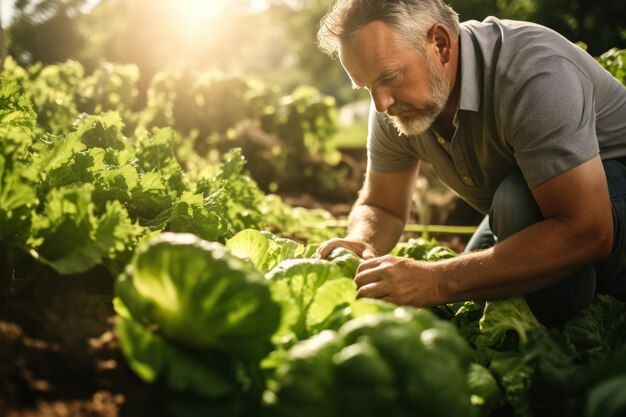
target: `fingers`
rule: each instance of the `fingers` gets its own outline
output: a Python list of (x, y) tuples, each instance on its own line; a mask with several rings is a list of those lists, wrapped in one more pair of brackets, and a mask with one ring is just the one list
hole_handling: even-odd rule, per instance
[(389, 298), (390, 294), (384, 281), (378, 281), (373, 283), (365, 285), (359, 288), (357, 292), (357, 298), (371, 298), (380, 299)]
[(375, 251), (368, 245), (361, 242), (339, 238), (334, 238), (320, 244), (320, 245), (315, 253), (312, 257), (321, 259), (326, 258), (335, 248), (342, 247), (353, 252), (358, 256), (364, 259), (370, 259), (376, 256)]
[(326, 258), (332, 251), (334, 249), (338, 247), (344, 247), (345, 243), (344, 239), (335, 238), (324, 242), (320, 245), (313, 256), (313, 258), (317, 258), (322, 259)]
[(364, 257), (364, 261), (360, 263), (357, 269), (357, 275), (360, 273), (365, 271), (376, 267), (386, 260), (387, 256), (383, 256), (381, 257), (377, 257), (366, 259)]
[(357, 298), (381, 298), (389, 296), (390, 292), (388, 283), (384, 278), (379, 268), (375, 268), (381, 263), (377, 261), (369, 261), (368, 263), (370, 267), (357, 273), (354, 279), (357, 286)]
[(371, 248), (367, 247), (363, 250), (361, 257), (365, 260), (376, 258), (377, 256), (376, 252), (374, 252)]
[(372, 269), (368, 270), (359, 272), (355, 275), (354, 280), (357, 286), (357, 288), (380, 281), (379, 271), (378, 271)]

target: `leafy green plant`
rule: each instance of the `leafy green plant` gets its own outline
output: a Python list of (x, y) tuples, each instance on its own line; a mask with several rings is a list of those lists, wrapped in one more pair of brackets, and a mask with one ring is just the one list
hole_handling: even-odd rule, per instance
[(622, 49), (612, 48), (597, 58), (598, 62), (606, 69), (619, 81), (626, 86), (626, 50)]
[(374, 416), (383, 414), (399, 416), (418, 415), (441, 416), (458, 415), (473, 416), (477, 410), (471, 405), (466, 375), (469, 364), (469, 348), (450, 324), (440, 321), (428, 311), (400, 308), (393, 312), (368, 315), (347, 322), (337, 332), (326, 330), (292, 347), (287, 353), (285, 360), (278, 368), (267, 406), (271, 415), (318, 415), (320, 411), (329, 416), (355, 415)]
[(163, 336), (192, 348), (203, 349), (218, 349), (246, 359), (259, 360), (270, 351), (269, 338), (278, 325), (279, 308), (271, 298), (266, 282), (245, 263), (229, 254), (221, 244), (204, 241), (193, 235), (163, 233), (139, 250), (128, 270), (120, 276), (116, 288), (116, 292), (133, 317), (146, 324), (155, 324)]

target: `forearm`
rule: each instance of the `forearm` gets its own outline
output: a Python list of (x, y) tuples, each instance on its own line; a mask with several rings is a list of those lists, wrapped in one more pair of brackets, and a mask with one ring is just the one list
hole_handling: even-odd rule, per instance
[(358, 204), (353, 207), (348, 220), (348, 233), (346, 238), (363, 242), (373, 247), (377, 254), (380, 255), (387, 253), (394, 247), (400, 237), (405, 225), (404, 221), (386, 210), (373, 206), (365, 204)]
[(549, 219), (540, 222), (516, 234), (484, 251), (471, 253), (449, 260), (433, 264), (432, 274), (439, 286), (439, 301), (443, 303), (452, 301), (489, 299), (513, 296), (523, 294), (549, 286), (570, 275), (582, 266), (598, 261), (604, 245), (600, 237), (578, 232), (570, 225), (555, 219)]

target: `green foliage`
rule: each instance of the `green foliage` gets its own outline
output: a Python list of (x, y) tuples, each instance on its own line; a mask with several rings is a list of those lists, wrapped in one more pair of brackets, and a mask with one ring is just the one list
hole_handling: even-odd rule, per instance
[(304, 250), (303, 246), (297, 242), (289, 239), (279, 237), (267, 231), (259, 231), (252, 229), (247, 229), (238, 233), (226, 242), (226, 246), (234, 255), (240, 258), (250, 260), (255, 267), (262, 273), (267, 273), (283, 261), (289, 259), (295, 258), (302, 254)]
[(619, 81), (626, 86), (626, 50), (622, 49), (612, 48), (598, 57), (597, 59), (600, 64), (606, 69)]
[(362, 259), (348, 249), (342, 248), (335, 248), (326, 258), (327, 260), (339, 266), (346, 277), (353, 278), (356, 274), (357, 269)]
[(270, 411), (274, 415), (317, 415), (320, 411), (329, 416), (356, 415), (374, 416), (383, 413), (399, 416), (412, 415), (446, 416), (451, 415), (475, 416), (475, 410), (470, 403), (470, 396), (466, 382), (467, 362), (457, 358), (466, 358), (469, 350), (454, 328), (440, 321), (427, 311), (400, 308), (392, 312), (365, 316), (346, 322), (337, 333), (326, 330), (309, 339), (295, 345), (287, 352), (286, 359), (277, 370)]
[(0, 79), (0, 240), (12, 240), (16, 245), (24, 244), (27, 238), (30, 221), (29, 211), (38, 204), (38, 200), (33, 176), (29, 176), (24, 170), (28, 165), (30, 156), (28, 149), (32, 142), (36, 116), (28, 100), (19, 93), (19, 86), (15, 83)]
[[(355, 298), (355, 285), (350, 280), (346, 280), (343, 273), (339, 267), (328, 261), (315, 259), (291, 259), (282, 262), (265, 276), (272, 284), (270, 288), (273, 296), (281, 305), (283, 312), (280, 328), (275, 336), (277, 340), (284, 339), (288, 341), (294, 338), (300, 340), (308, 337), (315, 333), (314, 325), (325, 318), (312, 316), (313, 312), (324, 311), (323, 307), (316, 305), (330, 302), (330, 311), (326, 310), (330, 314), (336, 305), (344, 307)], [(347, 288), (335, 294), (340, 295), (340, 300), (328, 299), (325, 295), (331, 294), (335, 291), (324, 289), (332, 285), (333, 280), (345, 280), (346, 284)]]
[(136, 241), (142, 230), (131, 222), (126, 211), (118, 201), (107, 202), (105, 211), (99, 216), (95, 216), (95, 206), (91, 200), (93, 189), (91, 185), (85, 184), (80, 186), (61, 187), (53, 190), (47, 195), (42, 212), (33, 214), (28, 245), (37, 251), (39, 260), (51, 266), (61, 274), (70, 274), (86, 271), (102, 263), (105, 258), (114, 259), (117, 252), (123, 252)]
[(120, 317), (117, 322), (116, 329), (122, 340), (122, 349), (131, 367), (144, 381), (152, 382), (160, 378), (165, 378), (168, 385), (175, 389), (182, 391), (189, 391), (195, 394), (210, 398), (219, 398), (236, 389), (236, 380), (231, 374), (233, 370), (223, 364), (225, 360), (227, 365), (229, 358), (216, 353), (201, 356), (190, 354), (171, 344), (157, 334), (150, 331), (140, 323), (130, 318), (124, 318)]
[(493, 349), (502, 351), (509, 350), (517, 350), (519, 344), (524, 344), (527, 340), (527, 332), (532, 329), (542, 329), (543, 327), (537, 320), (526, 303), (523, 297), (514, 297), (500, 300), (488, 301), (485, 306), (483, 316), (480, 321), (480, 334), (476, 342), (477, 343)]
[(488, 369), (481, 365), (473, 362), (469, 367), (467, 378), (468, 388), (471, 395), (470, 400), (480, 411), (480, 416), (488, 416), (500, 403), (502, 399), (502, 393), (494, 377)]
[[(325, 260), (293, 259), (303, 248), (294, 242), (254, 230), (244, 230), (229, 240), (226, 247), (184, 234), (162, 234), (141, 249), (116, 285), (116, 310), (120, 316), (117, 326), (124, 352), (132, 368), (147, 382), (162, 381), (174, 391), (188, 393), (205, 399), (203, 403), (209, 409), (218, 402), (231, 404), (240, 411), (259, 399), (247, 390), (258, 392), (263, 386), (263, 379), (244, 386), (233, 375), (243, 371), (237, 363), (245, 361), (255, 364), (268, 353), (270, 336), (276, 350), (264, 361), (269, 377), (265, 408), (273, 415), (289, 415), (327, 411), (333, 416), (359, 411), (371, 416), (401, 400), (406, 408), (398, 408), (398, 415), (407, 415), (409, 409), (419, 409), (434, 415), (461, 412), (465, 415), (474, 415), (465, 376), (470, 359), (468, 347), (452, 325), (444, 322), (425, 310), (396, 309), (386, 303), (355, 299), (355, 286), (334, 263)], [(263, 280), (253, 266), (265, 268), (284, 258)], [(236, 259), (229, 250), (252, 262)], [(335, 325), (339, 332), (324, 330)]]
[(190, 234), (175, 234), (163, 233), (139, 250), (127, 272), (120, 277), (116, 291), (134, 318), (147, 325), (155, 324), (163, 336), (191, 348), (220, 350), (248, 360), (259, 360), (270, 351), (269, 338), (278, 325), (279, 309), (271, 298), (267, 284), (245, 263), (227, 253), (223, 245), (204, 241)]
[(461, 20), (477, 19), (482, 20), (488, 16), (496, 16), (502, 19), (524, 20), (544, 25), (556, 31), (573, 42), (582, 41), (589, 45), (589, 50), (594, 54), (599, 54), (614, 45), (624, 45), (625, 40), (623, 19), (624, 7), (622, 3), (609, 0), (602, 0), (593, 3), (584, 1), (562, 0), (451, 0), (450, 5), (460, 14)]
[[(591, 400), (591, 394), (602, 388), (603, 384), (626, 373), (626, 341), (623, 336), (623, 324), (626, 319), (626, 305), (608, 296), (600, 295), (585, 309), (561, 328), (549, 332), (537, 323), (528, 308), (520, 299), (500, 300), (486, 304), (484, 308), (478, 303), (466, 302), (451, 321), (458, 326), (461, 333), (474, 349), (474, 361), (488, 369), (502, 392), (502, 403), (490, 403), (496, 415), (504, 414), (519, 417), (545, 416), (582, 417), (586, 398)], [(480, 408), (481, 400), (473, 403)], [(482, 408), (483, 414), (488, 409)], [(477, 319), (482, 311), (483, 316)]]
[(415, 260), (430, 261), (434, 261), (451, 258), (457, 256), (457, 253), (450, 249), (440, 245), (436, 240), (432, 239), (429, 241), (422, 238), (410, 239), (406, 242), (402, 242), (397, 244), (390, 253), (395, 256), (410, 258)]
[[(131, 262), (117, 282), (115, 307), (120, 317), (116, 326), (124, 354), (133, 370), (146, 382), (163, 384), (176, 393), (176, 412), (206, 415), (258, 415), (263, 390), (268, 415), (486, 415), (498, 411), (498, 388), (502, 393), (504, 405), (517, 416), (581, 414), (586, 397), (591, 411), (608, 393), (619, 393), (614, 382), (625, 372), (624, 303), (602, 296), (561, 331), (549, 333), (539, 325), (522, 298), (440, 306), (451, 322), (440, 320), (427, 310), (399, 308), (381, 301), (355, 298), (354, 274), (361, 259), (343, 249), (332, 253), (329, 261), (306, 259), (316, 243), (338, 234), (326, 225), (332, 218), (328, 212), (289, 207), (277, 195), (265, 195), (246, 171), (246, 155), (252, 172), (286, 171), (291, 178), (279, 178), (274, 188), (309, 177), (337, 155), (327, 141), (334, 129), (334, 103), (314, 89), (300, 88), (286, 96), (243, 78), (185, 72), (156, 75), (149, 93), (147, 107), (136, 109), (138, 73), (136, 67), (104, 64), (89, 76), (77, 62), (22, 68), (7, 58), (0, 86), (0, 243), (2, 262), (0, 296), (8, 296), (16, 258), (35, 271), (56, 276), (87, 273), (102, 264), (115, 277)], [(457, 254), (435, 241), (416, 240), (398, 245), (392, 253), (422, 261), (449, 259)], [(622, 51), (611, 51), (598, 59), (623, 83)], [(317, 186), (330, 188), (333, 180), (322, 177)], [(296, 241), (281, 236), (312, 242), (306, 249)], [(195, 234), (165, 234), (150, 240), (163, 231)], [(150, 243), (135, 253), (140, 241)]]
[[(272, 194), (268, 194), (264, 198), (260, 208), (266, 222), (267, 227), (271, 230), (279, 231), (286, 236), (290, 236), (296, 239), (306, 241), (312, 244), (316, 244), (337, 236), (344, 231), (336, 225), (335, 219), (328, 210), (320, 209), (307, 209), (300, 207), (293, 207), (284, 203), (278, 195)], [(310, 245), (308, 249), (312, 248)]]
[(588, 417), (618, 417), (626, 413), (626, 374), (611, 378), (595, 387), (590, 391), (586, 405), (585, 414)]
[(604, 295), (598, 295), (593, 303), (574, 319), (564, 325), (564, 335), (568, 343), (579, 358), (586, 360), (603, 357), (610, 353), (617, 346), (626, 346), (626, 335), (623, 331), (626, 325), (626, 305), (612, 297)]
[[(259, 81), (244, 77), (230, 76), (220, 72), (203, 72), (186, 69), (166, 70), (154, 74), (147, 89), (147, 103), (138, 103), (139, 74), (137, 67), (130, 65), (102, 63), (89, 75), (80, 63), (70, 60), (60, 64), (22, 68), (9, 56), (4, 63), (4, 76), (19, 83), (37, 113), (37, 124), (34, 128), (37, 135), (51, 134), (62, 136), (69, 132), (76, 132), (88, 147), (124, 149), (126, 141), (138, 143), (137, 156), (146, 173), (155, 167), (145, 167), (155, 151), (161, 157), (168, 153), (176, 158), (183, 169), (206, 173), (207, 158), (213, 153), (227, 154), (232, 148), (242, 148), (241, 154), (226, 157), (233, 165), (233, 172), (242, 172), (243, 156), (248, 160), (248, 169), (262, 189), (269, 191), (301, 191), (301, 183), (306, 180), (311, 186), (310, 192), (316, 196), (343, 199), (354, 194), (359, 185), (349, 164), (340, 164), (341, 156), (330, 140), (336, 130), (336, 110), (334, 100), (312, 87), (300, 86), (288, 94), (266, 87)], [(262, 219), (237, 219), (247, 227), (252, 227)], [(205, 185), (201, 187), (206, 196), (217, 189)], [(168, 128), (177, 133), (155, 133), (161, 128)], [(155, 143), (146, 144), (144, 138), (152, 139)], [(241, 190), (235, 188), (231, 193), (241, 194)]]

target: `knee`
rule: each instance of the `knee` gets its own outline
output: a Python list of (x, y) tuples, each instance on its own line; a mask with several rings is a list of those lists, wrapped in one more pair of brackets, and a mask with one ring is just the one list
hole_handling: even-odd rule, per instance
[(490, 225), (491, 229), (498, 240), (502, 240), (520, 231), (541, 220), (542, 216), (535, 200), (522, 175), (518, 172), (514, 172), (506, 177), (498, 187), (495, 193), (489, 214), (490, 218)]

